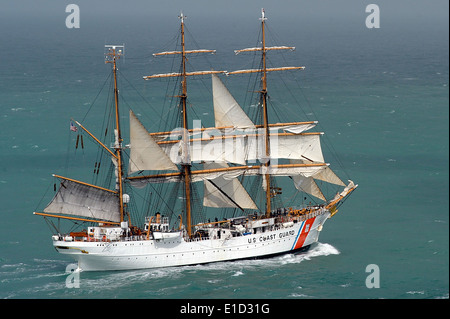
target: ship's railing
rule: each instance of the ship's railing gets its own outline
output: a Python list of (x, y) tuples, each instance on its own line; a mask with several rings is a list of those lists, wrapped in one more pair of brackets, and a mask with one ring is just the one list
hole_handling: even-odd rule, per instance
[[(281, 213), (276, 211), (273, 212), (273, 218), (275, 218), (275, 225), (284, 223), (296, 220), (302, 222), (330, 211), (328, 209), (319, 206), (317, 207), (312, 207), (300, 209), (293, 209), (291, 208)], [(101, 238), (96, 238), (89, 236), (81, 236), (82, 233), (72, 234), (76, 236), (64, 235), (56, 235), (53, 237), (58, 237), (58, 240), (70, 241), (93, 242), (108, 242), (131, 241), (141, 241), (148, 240), (145, 231), (143, 234), (126, 236), (115, 239), (108, 238), (108, 236), (104, 236)], [(202, 224), (203, 227), (218, 227), (218, 228), (234, 230), (231, 220)], [(198, 241), (209, 240), (210, 236), (201, 236), (190, 239), (185, 239), (189, 241)], [(259, 219), (265, 218), (265, 216), (254, 216)], [(249, 215), (249, 220), (255, 215)]]
[(77, 242), (110, 242), (131, 241), (136, 241), (147, 240), (145, 235), (135, 235), (122, 237), (115, 239), (108, 238), (107, 236), (103, 236), (100, 238), (89, 237), (87, 236), (81, 237), (77, 237), (66, 235), (54, 235), (54, 238), (58, 240), (70, 242), (74, 241)]
[(319, 209), (314, 211), (306, 214), (300, 215), (298, 218), (299, 221), (304, 221), (317, 216), (324, 214), (327, 210), (323, 208), (321, 208)]

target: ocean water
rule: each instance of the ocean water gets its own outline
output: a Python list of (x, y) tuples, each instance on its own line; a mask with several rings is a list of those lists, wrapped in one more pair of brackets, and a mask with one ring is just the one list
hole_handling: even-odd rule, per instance
[[(51, 199), (52, 173), (85, 177), (92, 172), (91, 148), (76, 152), (68, 127), (70, 119), (83, 119), (90, 108), (86, 126), (93, 127), (102, 117), (105, 103), (102, 96), (96, 97), (110, 71), (110, 66), (104, 64), (103, 44), (126, 44), (125, 58), (118, 67), (124, 78), (120, 83), (121, 95), (126, 96), (126, 103), (145, 116), (147, 129), (157, 131), (159, 123), (152, 113), (165, 114), (171, 106), (165, 103), (167, 81), (144, 82), (141, 76), (171, 71), (171, 59), (153, 59), (151, 53), (174, 49), (179, 23), (176, 17), (181, 9), (187, 13), (188, 39), (193, 48), (216, 48), (217, 55), (191, 58), (188, 65), (198, 70), (211, 68), (233, 70), (252, 67), (253, 55), (234, 55), (233, 50), (255, 46), (258, 36), (260, 4), (252, 1), (236, 11), (214, 4), (196, 4), (191, 8), (168, 8), (160, 3), (148, 9), (143, 2), (107, 10), (80, 0), (81, 22), (79, 30), (65, 27), (65, 5), (44, 1), (40, 8), (8, 4), (0, 13), (1, 65), (0, 88), (0, 191), (2, 202), (0, 230), (0, 298), (26, 298), (185, 298), (326, 299), (335, 298), (440, 299), (449, 297), (449, 98), (448, 3), (437, 0), (431, 4), (379, 1), (382, 25), (378, 30), (365, 27), (365, 3), (344, 0), (341, 6), (320, 7), (311, 1), (285, 3), (276, 6), (267, 0), (264, 4), (268, 20), (268, 38), (276, 44), (297, 46), (294, 52), (270, 55), (270, 65), (306, 65), (304, 72), (269, 76), (269, 92), (272, 100), (279, 108), (271, 116), (299, 120), (320, 120), (319, 129), (324, 131), (324, 156), (342, 179), (351, 178), (359, 187), (325, 226), (318, 243), (304, 254), (285, 255), (267, 259), (139, 271), (80, 273), (80, 288), (67, 288), (65, 269), (73, 261), (60, 255), (52, 248), (49, 228), (43, 219), (32, 214)], [(190, 99), (197, 118), (210, 126), (212, 113), (209, 80), (193, 79), (189, 84)], [(230, 77), (224, 81), (244, 109), (251, 110), (246, 78)], [(373, 264), (379, 267), (379, 288), (368, 288), (366, 267)]]

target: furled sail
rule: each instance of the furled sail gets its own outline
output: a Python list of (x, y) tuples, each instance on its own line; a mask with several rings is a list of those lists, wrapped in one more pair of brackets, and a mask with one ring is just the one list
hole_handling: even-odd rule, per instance
[[(244, 174), (247, 176), (261, 175), (268, 174), (275, 176), (290, 176), (301, 175), (305, 177), (310, 177), (316, 174), (320, 171), (326, 168), (329, 164), (323, 163), (314, 163), (312, 164), (293, 164), (271, 165), (267, 167), (263, 165), (247, 166), (237, 166), (203, 170), (195, 170), (191, 171), (191, 182), (198, 182), (206, 180), (212, 180), (221, 177), (227, 180), (230, 180)], [(174, 173), (170, 173), (142, 176), (128, 177), (130, 184), (134, 187), (143, 187), (148, 183), (157, 183), (178, 182), (182, 180), (183, 176), (179, 171)]]
[[(217, 177), (217, 178), (204, 181), (204, 199), (203, 204), (204, 206), (221, 208), (228, 207), (244, 209), (258, 209), (256, 205), (237, 178), (227, 179), (222, 176)], [(229, 166), (225, 163), (205, 163), (203, 168), (207, 169), (224, 168)]]
[(60, 178), (61, 180), (60, 188), (52, 200), (44, 210), (47, 213), (55, 213), (60, 214), (73, 215), (98, 219), (115, 222), (120, 222), (120, 217), (119, 200), (117, 192), (76, 181), (64, 178)]
[(317, 123), (317, 121), (312, 122), (314, 123), (308, 123), (308, 122), (297, 124), (288, 125), (284, 126), (276, 127), (274, 128), (280, 129), (280, 128), (289, 133), (299, 134), (315, 127)]
[(166, 154), (148, 132), (132, 111), (130, 109), (130, 154), (129, 173), (131, 173), (143, 170), (177, 170), (177, 167)]
[[(210, 127), (189, 129), (188, 134), (192, 139), (195, 134), (197, 138), (199, 134), (203, 134), (203, 138), (221, 135), (225, 136), (241, 134), (254, 134), (256, 130), (265, 127), (262, 125), (256, 125), (253, 127), (237, 127), (234, 125), (226, 125), (228, 126), (216, 127)], [(280, 130), (283, 130), (288, 133), (299, 134), (311, 129), (317, 125), (318, 121), (310, 121), (306, 122), (301, 122), (281, 123), (269, 124), (269, 128), (271, 132), (276, 132)], [(150, 133), (151, 136), (158, 142), (166, 140), (169, 138), (176, 139), (183, 134), (183, 130), (173, 130), (171, 131)]]
[(231, 126), (240, 128), (249, 127), (254, 127), (254, 124), (247, 115), (242, 109), (234, 98), (216, 74), (212, 74), (212, 84), (213, 98), (215, 121), (215, 126), (218, 127)]

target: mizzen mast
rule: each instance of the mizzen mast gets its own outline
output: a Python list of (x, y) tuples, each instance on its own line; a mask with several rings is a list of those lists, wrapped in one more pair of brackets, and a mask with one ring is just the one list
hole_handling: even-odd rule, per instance
[(226, 71), (207, 71), (187, 72), (186, 63), (188, 54), (201, 53), (210, 53), (214, 54), (217, 50), (186, 50), (185, 43), (185, 26), (184, 21), (187, 17), (181, 12), (179, 18), (181, 22), (181, 51), (169, 51), (153, 54), (153, 56), (176, 55), (181, 55), (182, 61), (182, 66), (181, 73), (176, 73), (158, 74), (142, 77), (146, 80), (155, 78), (176, 77), (181, 77), (181, 81), (182, 91), (180, 97), (180, 106), (183, 118), (183, 159), (180, 171), (184, 178), (185, 194), (186, 223), (188, 238), (192, 237), (192, 222), (191, 183), (191, 166), (189, 154), (189, 150), (190, 144), (188, 130), (189, 130), (187, 108), (187, 77), (197, 75), (206, 75), (211, 74), (226, 73)]

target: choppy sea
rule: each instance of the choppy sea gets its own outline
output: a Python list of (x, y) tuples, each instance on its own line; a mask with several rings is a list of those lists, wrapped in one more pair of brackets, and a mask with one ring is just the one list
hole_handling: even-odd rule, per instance
[[(449, 299), (449, 81), (448, 2), (379, 1), (381, 19), (380, 28), (368, 29), (365, 24), (367, 2), (343, 1), (341, 6), (320, 7), (312, 1), (250, 2), (229, 7), (211, 2), (196, 2), (181, 8), (158, 2), (149, 5), (140, 1), (105, 8), (80, 0), (80, 29), (66, 28), (65, 4), (44, 0), (39, 8), (9, 3), (0, 10), (0, 135), (0, 198), (2, 202), (0, 229), (0, 298), (93, 298), (318, 299)], [(327, 221), (318, 243), (305, 253), (265, 259), (150, 270), (80, 273), (80, 288), (67, 288), (65, 269), (72, 261), (57, 253), (52, 247), (49, 228), (43, 219), (31, 214), (51, 200), (46, 190), (52, 186), (52, 173), (65, 174), (69, 169), (65, 163), (74, 153), (69, 127), (70, 118), (82, 119), (91, 107), (89, 123), (102, 120), (104, 102), (95, 99), (110, 71), (110, 66), (104, 64), (104, 44), (125, 44), (125, 56), (118, 69), (127, 80), (121, 82), (120, 93), (131, 92), (126, 103), (138, 107), (141, 113), (162, 112), (167, 93), (165, 81), (145, 82), (141, 76), (171, 71), (171, 59), (154, 60), (152, 53), (173, 49), (179, 26), (178, 13), (183, 8), (187, 16), (188, 38), (194, 48), (216, 49), (217, 53), (205, 61), (196, 56), (189, 61), (189, 67), (233, 70), (251, 67), (253, 56), (233, 54), (233, 50), (258, 45), (260, 6), (265, 6), (270, 39), (277, 45), (294, 45), (296, 51), (270, 55), (270, 65), (305, 65), (305, 71), (269, 77), (269, 89), (272, 100), (282, 106), (276, 112), (298, 121), (316, 119), (325, 133), (324, 157), (331, 155), (340, 163), (336, 169), (343, 179), (350, 178), (360, 186), (333, 218)], [(189, 87), (192, 105), (200, 119), (212, 114), (209, 81), (194, 79)], [(247, 79), (226, 78), (226, 84), (244, 109), (252, 108), (246, 92)], [(366, 272), (367, 265), (378, 265), (380, 287), (370, 288), (365, 284), (372, 272)], [(92, 163), (81, 154), (80, 160), (71, 161), (77, 171), (92, 172)], [(158, 130), (158, 122), (149, 115), (149, 129)], [(139, 104), (143, 96), (152, 108)]]

